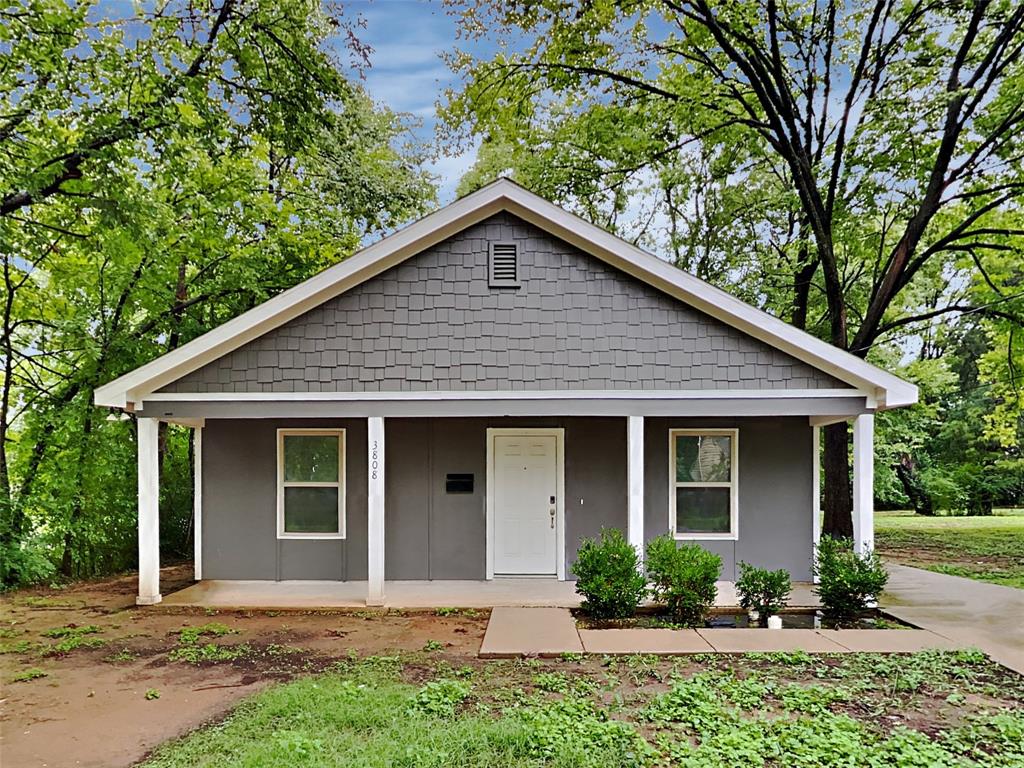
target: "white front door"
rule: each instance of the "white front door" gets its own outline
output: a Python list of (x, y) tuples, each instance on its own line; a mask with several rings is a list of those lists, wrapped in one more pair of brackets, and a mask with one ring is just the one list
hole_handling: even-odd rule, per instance
[(553, 434), (498, 434), (493, 436), (494, 565), (494, 573), (498, 575), (557, 575), (556, 495), (557, 491), (557, 437)]

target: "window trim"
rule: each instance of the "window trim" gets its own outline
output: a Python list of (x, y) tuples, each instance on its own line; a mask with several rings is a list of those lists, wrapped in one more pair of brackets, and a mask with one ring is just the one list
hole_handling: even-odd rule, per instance
[[(739, 540), (739, 493), (738, 428), (709, 428), (681, 428), (669, 430), (669, 530), (675, 540)], [(676, 440), (677, 436), (727, 436), (731, 437), (730, 470), (730, 482), (676, 482)], [(726, 533), (681, 533), (677, 531), (676, 498), (677, 487), (730, 487), (730, 530)]]
[[(278, 428), (277, 433), (277, 539), (317, 540), (342, 540), (346, 538), (345, 498), (346, 494), (346, 430), (342, 428)], [(305, 482), (284, 480), (284, 440), (286, 436), (303, 436), (335, 436), (339, 443), (338, 462), (338, 482)], [(285, 532), (284, 493), (286, 487), (338, 487), (338, 528), (336, 533), (318, 532)]]

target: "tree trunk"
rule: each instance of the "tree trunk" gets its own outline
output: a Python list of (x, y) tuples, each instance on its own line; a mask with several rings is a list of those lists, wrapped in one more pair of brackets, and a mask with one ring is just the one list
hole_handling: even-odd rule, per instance
[(934, 505), (931, 497), (921, 480), (916, 471), (916, 464), (910, 454), (904, 454), (894, 466), (895, 472), (903, 487), (904, 492), (910, 501), (916, 515), (934, 516)]
[(853, 534), (852, 503), (852, 489), (849, 465), (849, 430), (846, 421), (824, 427), (824, 472), (825, 482), (823, 534), (833, 537), (852, 538)]
[[(85, 416), (79, 450), (74, 501), (67, 529), (64, 536), (63, 549), (60, 572), (64, 578), (70, 580), (76, 575), (74, 567), (75, 559), (75, 530), (80, 523), (83, 511), (83, 506), (85, 471), (85, 457), (89, 450), (89, 444), (93, 423), (93, 411), (88, 409)], [(91, 388), (87, 393), (90, 403), (92, 399)]]

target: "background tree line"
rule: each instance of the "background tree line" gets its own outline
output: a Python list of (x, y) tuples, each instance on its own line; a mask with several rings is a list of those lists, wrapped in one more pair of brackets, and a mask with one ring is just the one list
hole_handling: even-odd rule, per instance
[[(499, 53), (484, 61), (453, 50), (448, 61), (463, 83), (445, 98), (440, 142), (447, 147), (477, 146), (477, 161), (459, 187), (465, 193), (502, 173), (850, 352), (899, 371), (922, 385), (922, 405), (879, 418), (877, 497), (884, 504), (977, 512), (1023, 502), (1021, 372), (1024, 365), (1022, 227), (1024, 90), (1022, 8), (1014, 2), (830, 3), (622, 1), (481, 2), (454, 5), (464, 34), (498, 37)], [(372, 102), (358, 83), (368, 60), (356, 20), (317, 0), (168, 0), (116, 15), (103, 3), (28, 0), (0, 5), (0, 248), (3, 254), (0, 434), (0, 580), (5, 584), (116, 571), (135, 564), (134, 424), (92, 406), (93, 388), (210, 329), (354, 251), (366, 239), (420, 214), (436, 203), (421, 148), (410, 142), (406, 118)], [(162, 550), (187, 555), (191, 536), (191, 459), (187, 432), (171, 427), (162, 432)], [(842, 533), (849, 527), (848, 435), (841, 426), (827, 433), (827, 528)]]
[[(465, 84), (449, 92), (443, 106), (450, 143), (479, 147), (476, 163), (460, 187), (465, 192), (503, 174), (664, 255), (678, 265), (858, 357), (867, 358), (922, 385), (922, 405), (880, 417), (877, 495), (884, 504), (979, 512), (1024, 499), (1022, 384), (1024, 347), (1024, 5), (1013, 0), (852, 0), (625, 0), (578, 3), (561, 0), (479, 0), (461, 12), (465, 36), (496, 38), (500, 53), (484, 61), (457, 50), (448, 59)], [(833, 535), (852, 535), (848, 426), (824, 428), (824, 528)]]
[[(421, 169), (421, 152), (408, 144), (406, 119), (374, 104), (359, 85), (359, 70), (367, 64), (356, 26), (337, 9), (306, 0), (173, 0), (124, 8), (101, 3), (34, 0), (0, 6), (0, 246), (3, 252), (2, 358), (4, 367), (0, 428), (0, 577), (4, 583), (48, 578), (55, 568), (65, 579), (132, 567), (136, 556), (133, 421), (113, 420), (92, 405), (93, 388), (195, 337), (354, 251), (367, 236), (418, 215), (434, 202), (434, 188)], [(191, 531), (191, 460), (187, 430), (168, 428), (162, 434), (162, 549), (168, 555), (187, 553)], [(338, 61), (328, 41), (339, 39), (347, 61)]]

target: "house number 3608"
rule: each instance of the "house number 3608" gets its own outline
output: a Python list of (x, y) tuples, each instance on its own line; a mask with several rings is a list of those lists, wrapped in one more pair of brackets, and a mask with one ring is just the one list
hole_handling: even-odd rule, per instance
[(370, 475), (372, 480), (377, 480), (379, 476), (379, 445), (377, 440), (373, 440), (370, 452), (370, 465), (371, 473)]

